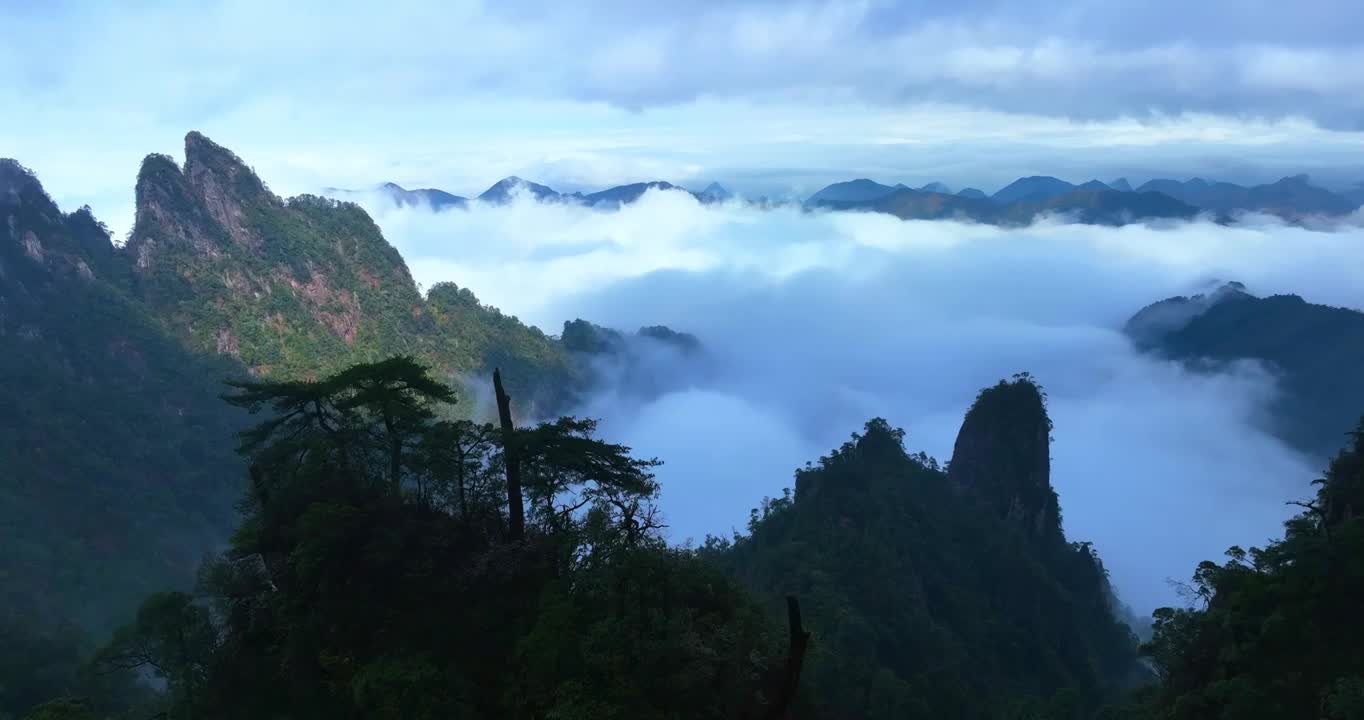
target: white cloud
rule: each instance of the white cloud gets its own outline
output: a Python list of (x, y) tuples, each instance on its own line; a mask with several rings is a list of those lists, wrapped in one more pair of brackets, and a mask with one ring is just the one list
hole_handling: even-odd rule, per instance
[(1041, 224), (1016, 230), (942, 222), (904, 222), (884, 215), (758, 210), (737, 204), (704, 207), (680, 193), (656, 192), (616, 213), (529, 202), (438, 214), (380, 209), (375, 217), (424, 283), (448, 279), (473, 288), (482, 299), (556, 333), (562, 320), (581, 317), (628, 330), (657, 322), (700, 335), (714, 365), (650, 404), (604, 396), (587, 410), (603, 417), (603, 432), (665, 462), (663, 507), (677, 539), (744, 526), (748, 508), (791, 483), (792, 469), (826, 452), (876, 414), (909, 429), (909, 446), (947, 460), (965, 409), (979, 388), (1020, 371), (1031, 371), (1047, 386), (1055, 423), (1054, 476), (1071, 538), (1095, 540), (1126, 598), (1143, 610), (1174, 600), (1165, 580), (1186, 579), (1198, 560), (1219, 557), (1226, 546), (1260, 544), (1279, 533), (1286, 500), (1303, 496), (1322, 465), (1288, 449), (1260, 430), (1273, 383), (1254, 367), (1208, 378), (1136, 354), (1118, 331), (1126, 317), (1150, 301), (1198, 289), (1214, 278), (1239, 279), (1260, 293), (1301, 291), (1314, 301), (1364, 307), (1364, 229), (1352, 225), (1321, 233), (1274, 223), (1229, 227), (1198, 223), (1156, 228)]
[[(387, 180), (472, 194), (510, 173), (573, 189), (652, 179), (703, 183), (715, 179), (755, 193), (811, 192), (827, 182), (865, 175), (916, 186), (935, 180), (992, 190), (1023, 174), (1052, 174), (1082, 181), (1091, 177), (1193, 175), (1261, 181), (1305, 171), (1327, 181), (1352, 184), (1364, 176), (1360, 66), (1360, 9), (1342, 0), (1319, 0), (1250, 9), (1232, 2), (1131, 4), (1052, 0), (1043, 3), (747, 2), (660, 5), (597, 0), (588, 4), (340, 2), (320, 6), (225, 0), (184, 5), (96, 6), (53, 3), (0, 9), (0, 122), (0, 152), (34, 167), (63, 205), (89, 203), (120, 232), (126, 231), (137, 162), (148, 152), (176, 152), (186, 130), (199, 129), (248, 158), (275, 187), (290, 192), (325, 186), (366, 186)], [(1166, 17), (1185, 18), (1175, 33)]]

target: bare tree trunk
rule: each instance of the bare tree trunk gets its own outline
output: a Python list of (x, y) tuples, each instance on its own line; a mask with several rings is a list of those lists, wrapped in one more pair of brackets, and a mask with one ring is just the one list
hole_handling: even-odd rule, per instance
[(784, 671), (776, 697), (768, 709), (767, 720), (783, 720), (788, 717), (795, 697), (806, 651), (811, 635), (803, 628), (798, 600), (793, 596), (787, 596), (789, 630), (790, 634), (788, 651)]
[(517, 452), (513, 423), (510, 410), (510, 399), (504, 389), (499, 370), (495, 369), (493, 377), (495, 392), (502, 432), (510, 519), (509, 536), (511, 540), (520, 540), (524, 535), (524, 510), (519, 458)]

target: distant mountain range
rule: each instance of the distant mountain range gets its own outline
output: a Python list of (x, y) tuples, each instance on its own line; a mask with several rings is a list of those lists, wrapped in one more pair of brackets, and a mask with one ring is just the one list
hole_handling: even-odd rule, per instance
[[(1341, 193), (1313, 185), (1307, 175), (1294, 175), (1270, 184), (1244, 186), (1195, 178), (1186, 181), (1154, 179), (1135, 187), (1124, 177), (1108, 182), (1093, 180), (1077, 184), (1049, 176), (1029, 176), (1015, 180), (991, 195), (971, 186), (954, 192), (945, 183), (931, 182), (915, 189), (904, 184), (886, 185), (864, 177), (830, 184), (809, 196), (801, 205), (808, 210), (850, 210), (882, 212), (904, 219), (955, 219), (1001, 225), (1026, 225), (1042, 215), (1061, 215), (1074, 222), (1111, 225), (1155, 219), (1190, 219), (1203, 213), (1218, 222), (1229, 222), (1238, 214), (1252, 212), (1271, 214), (1290, 221), (1346, 215), (1364, 205), (1364, 182)], [(639, 200), (647, 191), (684, 192), (706, 204), (741, 198), (715, 181), (698, 193), (666, 181), (637, 182), (590, 193), (561, 193), (548, 186), (511, 176), (498, 181), (474, 199), (487, 204), (505, 204), (521, 193), (541, 202), (561, 202), (614, 210)], [(389, 181), (374, 188), (400, 206), (427, 206), (438, 211), (467, 207), (472, 200), (434, 188), (408, 189)], [(793, 202), (746, 197), (742, 200), (764, 207), (791, 206)], [(335, 196), (353, 195), (360, 191), (328, 188), (323, 192)]]

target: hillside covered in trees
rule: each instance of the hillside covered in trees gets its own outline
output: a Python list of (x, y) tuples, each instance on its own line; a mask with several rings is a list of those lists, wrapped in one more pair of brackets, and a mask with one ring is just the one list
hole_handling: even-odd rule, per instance
[[(358, 362), (411, 353), (448, 383), (502, 368), (527, 414), (549, 416), (562, 411), (595, 380), (587, 354), (480, 302), (469, 289), (443, 282), (421, 295), (401, 258), (359, 206), (311, 197), (280, 199), (235, 155), (197, 133), (188, 134), (184, 168), (162, 155), (147, 156), (137, 177), (137, 220), (126, 244), (118, 245), (87, 207), (66, 214), (51, 200), (36, 176), (14, 160), (0, 160), (0, 390), (0, 465), (8, 471), (0, 485), (0, 575), (6, 616), (60, 618), (71, 636), (106, 634), (152, 588), (189, 586), (201, 557), (228, 541), (245, 473), (232, 447), (245, 415), (219, 401), (223, 379), (247, 376), (288, 380), (328, 374)], [(491, 411), (466, 401), (452, 410), (466, 419)]]
[(1253, 296), (1240, 282), (1230, 282), (1210, 293), (1169, 298), (1143, 308), (1127, 322), (1126, 331), (1140, 349), (1179, 361), (1196, 370), (1218, 370), (1236, 361), (1257, 360), (1277, 379), (1279, 392), (1272, 405), (1271, 429), (1293, 447), (1320, 459), (1329, 458), (1342, 447), (1364, 408), (1364, 377), (1356, 371), (1364, 362), (1364, 314), (1357, 310), (1310, 303), (1296, 295)]
[(1045, 466), (1049, 424), (1038, 388), (1026, 376), (984, 391), (963, 426), (953, 473), (903, 449), (903, 433), (876, 419), (840, 449), (798, 474), (795, 496), (763, 505), (747, 535), (692, 550), (667, 546), (659, 533), (650, 461), (594, 436), (594, 422), (567, 417), (521, 428), (510, 422), (510, 399), (494, 376), (504, 425), (479, 425), (448, 412), (455, 394), (410, 357), (355, 366), (318, 381), (243, 381), (226, 398), (258, 416), (240, 446), (251, 468), (244, 516), (228, 550), (202, 565), (196, 591), (155, 593), (83, 670), (52, 671), (91, 712), (117, 712), (116, 697), (82, 683), (124, 672), (151, 672), (164, 682), (165, 693), (150, 701), (172, 717), (764, 717), (784, 697), (789, 657), (781, 601), (798, 597), (812, 638), (794, 711), (797, 717), (1037, 716), (1061, 718), (1094, 707), (1140, 676), (1134, 635), (1116, 619), (1104, 571), (1088, 546), (1065, 542)]

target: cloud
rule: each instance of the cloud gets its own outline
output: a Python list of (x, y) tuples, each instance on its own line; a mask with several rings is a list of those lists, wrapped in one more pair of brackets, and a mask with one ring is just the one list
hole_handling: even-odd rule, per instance
[(651, 401), (604, 395), (585, 409), (602, 418), (604, 434), (664, 460), (662, 505), (676, 540), (743, 527), (748, 509), (792, 482), (792, 470), (835, 447), (868, 418), (881, 415), (908, 430), (908, 446), (947, 460), (965, 409), (980, 388), (1025, 369), (1045, 383), (1055, 425), (1054, 476), (1070, 537), (1095, 541), (1125, 598), (1141, 610), (1176, 601), (1165, 581), (1186, 579), (1201, 559), (1216, 558), (1231, 544), (1255, 545), (1280, 534), (1286, 500), (1305, 496), (1324, 459), (1298, 456), (1264, 432), (1264, 410), (1275, 389), (1269, 376), (1252, 364), (1222, 375), (1200, 376), (1136, 353), (1118, 330), (1129, 315), (1153, 300), (1200, 289), (1214, 278), (1237, 278), (1259, 293), (1300, 292), (1313, 301), (1364, 307), (1359, 273), (1364, 229), (1348, 224), (1323, 233), (1267, 221), (1230, 228), (1202, 223), (1114, 228), (1044, 223), (1020, 230), (937, 222), (907, 222), (873, 214), (762, 211), (739, 204), (704, 207), (680, 193), (652, 192), (636, 204), (615, 213), (529, 202), (436, 214), (376, 207), (376, 218), (424, 284), (447, 279), (472, 287), (481, 298), (555, 333), (564, 319), (582, 317), (627, 330), (660, 323), (697, 334), (709, 351), (703, 366)]
[[(1305, 115), (1325, 123), (1358, 129), (1361, 81), (1346, 69), (1358, 67), (1364, 11), (1344, 0), (1254, 6), (1223, 0), (1194, 7), (1168, 0), (1144, 3), (1097, 3), (1058, 0), (1030, 4), (848, 1), (730, 2), (662, 7), (606, 0), (572, 4), (460, 2), (329, 3), (325, 12), (300, 5), (283, 8), (257, 0), (109, 9), (68, 7), (16, 15), (10, 32), (19, 81), (41, 92), (71, 84), (101, 95), (127, 87), (126, 73), (136, 72), (149, 93), (172, 93), (190, 113), (249, 91), (270, 95), (294, 93), (313, 103), (356, 92), (378, 103), (421, 93), (446, 98), (477, 92), (603, 103), (634, 109), (714, 98), (817, 98), (827, 101), (948, 101), (997, 110), (1090, 118), (1149, 113), (1212, 112), (1233, 115)], [(25, 51), (49, 46), (40, 63)]]
[(183, 4), (95, 5), (58, 2), (0, 9), (0, 105), (21, 110), (0, 114), (0, 152), (36, 169), (65, 207), (88, 203), (121, 234), (132, 220), (131, 187), (138, 161), (148, 152), (176, 152), (187, 129), (199, 129), (247, 157), (277, 189), (290, 192), (325, 186), (360, 187), (386, 181), (474, 194), (509, 173), (572, 189), (656, 179), (704, 184), (715, 178), (753, 194), (810, 193), (827, 182), (861, 176), (918, 186), (934, 180), (992, 190), (1023, 174), (1051, 174), (1073, 179), (1201, 175), (1255, 183), (1305, 171), (1326, 182), (1354, 184), (1364, 175), (1364, 74), (1349, 71), (1364, 63), (1360, 4), (1336, 0), (1248, 6), (1228, 0), (1200, 3), (995, 2), (761, 1), (663, 4), (592, 0), (581, 3), (342, 1), (320, 7), (249, 0), (217, 0)]

